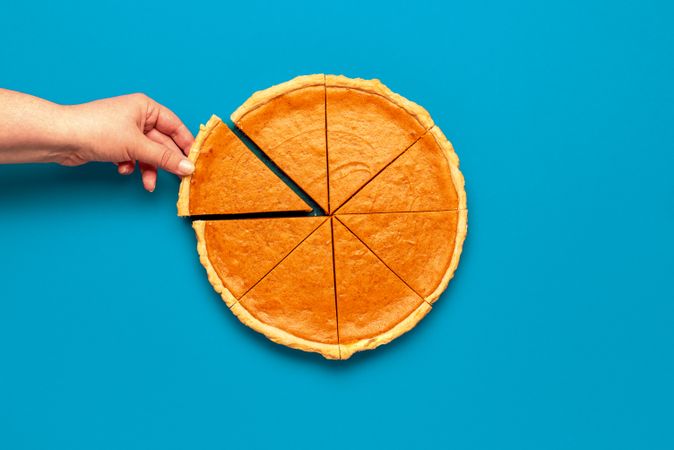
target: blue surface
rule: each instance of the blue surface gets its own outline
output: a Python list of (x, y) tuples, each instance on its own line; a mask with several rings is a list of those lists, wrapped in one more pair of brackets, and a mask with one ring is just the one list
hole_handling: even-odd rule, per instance
[(119, 177), (110, 165), (93, 165), (73, 169), (50, 166), (0, 167), (0, 449), (281, 448), (622, 449), (673, 449), (674, 412), (674, 175), (674, 9), (665, 2), (414, 2), (409, 4), (353, 2), (266, 5), (260, 2), (174, 4), (126, 1), (109, 3), (3, 5), (0, 15), (0, 85), (63, 102), (76, 102), (142, 90), (175, 110), (194, 132), (214, 112), (225, 117), (253, 91), (304, 73), (323, 72), (380, 78), (395, 90), (425, 106), (458, 149), (469, 195), (469, 235), (457, 276), (430, 315), (415, 330), (390, 345), (342, 363), (278, 347), (238, 323), (210, 287), (198, 262), (190, 223), (175, 216), (177, 180), (162, 174), (155, 194), (144, 193), (138, 180)]

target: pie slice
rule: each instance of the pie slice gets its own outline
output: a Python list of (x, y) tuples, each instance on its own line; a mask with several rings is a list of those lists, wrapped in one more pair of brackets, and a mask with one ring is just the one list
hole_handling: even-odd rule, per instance
[(330, 221), (322, 218), (325, 222), (258, 283), (243, 296), (231, 309), (243, 323), (263, 334), (273, 341), (291, 347), (320, 353), (327, 358), (338, 359), (339, 353), (334, 286)]
[(432, 129), (377, 175), (339, 209), (339, 213), (392, 212), (449, 210), (466, 208), (466, 199), (463, 178), (458, 168), (459, 162), (451, 144), (438, 127), (434, 125)]
[(432, 119), (422, 107), (392, 92), (377, 80), (350, 79), (342, 76), (326, 75), (327, 144), (328, 152), (330, 210), (335, 211), (345, 201), (395, 158), (411, 145), (433, 125)]
[(183, 178), (180, 187), (178, 203), (178, 216), (253, 213), (268, 212), (311, 211), (311, 207), (299, 197), (238, 139), (234, 133), (216, 116), (212, 116), (206, 125), (202, 126), (188, 157), (195, 163), (196, 168), (191, 176)]
[(446, 288), (458, 264), (466, 231), (467, 211), (454, 211), (364, 214), (347, 214), (338, 216), (340, 221), (345, 225), (394, 272), (429, 303), (433, 303)]
[(255, 93), (231, 115), (232, 121), (247, 135), (301, 188), (319, 204), (324, 211), (328, 211), (328, 198), (325, 117), (325, 76), (321, 74), (315, 75), (301, 76), (289, 81)]
[(338, 220), (332, 219), (333, 227), (335, 270), (335, 288), (339, 318), (339, 337), (341, 358), (345, 359), (358, 351), (370, 349), (389, 342), (414, 327), (423, 316), (431, 309), (430, 305), (409, 287), (383, 263), (352, 233)]
[(197, 236), (197, 247), (200, 259), (207, 271), (209, 280), (217, 292), (221, 294), (226, 304), (230, 307), (256, 283), (270, 271), (326, 219), (320, 217), (297, 217), (293, 218), (265, 218), (255, 219), (194, 221), (193, 226)]

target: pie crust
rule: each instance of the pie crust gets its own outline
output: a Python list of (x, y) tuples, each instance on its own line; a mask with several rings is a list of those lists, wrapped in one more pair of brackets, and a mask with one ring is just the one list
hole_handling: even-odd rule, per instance
[[(347, 359), (340, 355), (340, 346), (337, 344), (325, 344), (301, 338), (278, 328), (264, 323), (255, 317), (238, 303), (230, 308), (242, 323), (265, 336), (273, 342), (289, 347), (307, 352), (314, 352), (319, 353), (327, 359)], [(352, 355), (350, 352), (347, 357)]]
[(231, 120), (235, 123), (239, 122), (243, 116), (267, 103), (275, 98), (296, 90), (311, 86), (324, 86), (325, 82), (325, 75), (321, 74), (307, 75), (299, 76), (289, 81), (278, 84), (266, 89), (255, 92), (238, 108), (230, 116)]
[(201, 264), (205, 267), (210, 284), (212, 285), (216, 292), (220, 294), (224, 302), (231, 308), (237, 301), (236, 297), (232, 294), (230, 290), (225, 287), (212, 264), (208, 254), (205, 235), (205, 221), (198, 220), (193, 222), (193, 228), (194, 228), (197, 240), (197, 249), (200, 259)]
[(440, 128), (436, 125), (431, 128), (429, 132), (431, 133), (445, 154), (450, 166), (451, 176), (458, 198), (458, 209), (463, 210), (467, 209), (467, 204), (465, 186), (465, 180), (462, 173), (459, 169), (459, 164), (460, 162), (452, 144), (446, 137)]
[(340, 358), (343, 360), (350, 358), (356, 352), (367, 350), (371, 350), (388, 343), (409, 331), (417, 325), (420, 320), (424, 318), (427, 313), (431, 310), (430, 304), (423, 302), (409, 315), (391, 329), (375, 337), (367, 339), (360, 340), (356, 342), (348, 344), (340, 344)]
[(430, 304), (434, 303), (446, 289), (450, 281), (453, 277), (459, 262), (467, 232), (467, 209), (462, 209), (458, 211), (457, 234), (455, 240), (453, 253), (451, 262), (440, 283), (437, 287), (426, 299)]
[[(204, 142), (210, 133), (221, 120), (216, 115), (212, 115), (208, 122), (200, 125), (200, 129), (190, 150), (187, 158), (195, 165)], [(190, 215), (189, 209), (190, 193), (190, 189), (192, 176), (190, 175), (182, 178), (179, 188), (179, 192), (177, 204), (178, 216), (185, 217)]]
[(450, 164), (451, 175), (459, 200), (459, 210), (457, 230), (452, 260), (440, 284), (433, 293), (427, 297), (427, 301), (431, 304), (435, 302), (446, 289), (458, 266), (467, 232), (467, 200), (465, 186), (465, 180), (463, 175), (459, 168), (459, 159), (451, 143), (446, 137), (439, 127), (435, 126), (430, 130), (438, 143), (445, 153)]
[[(197, 250), (207, 273), (209, 281), (235, 315), (245, 324), (277, 343), (304, 351), (317, 352), (329, 359), (346, 359), (358, 351), (373, 349), (389, 342), (413, 328), (431, 309), (431, 304), (438, 299), (452, 278), (458, 264), (467, 230), (467, 217), (465, 183), (459, 168), (459, 160), (452, 146), (424, 108), (391, 91), (377, 80), (352, 79), (342, 76), (316, 74), (298, 77), (292, 80), (255, 93), (230, 116), (236, 124), (247, 114), (290, 92), (309, 87), (323, 86), (326, 90), (332, 88), (342, 88), (379, 96), (405, 112), (419, 125), (413, 141), (390, 161), (370, 176), (356, 192), (364, 188), (423, 136), (431, 135), (442, 151), (448, 163), (452, 184), (457, 194), (457, 203), (442, 211), (455, 211), (457, 215), (456, 235), (449, 264), (437, 287), (425, 296), (421, 296), (368, 247), (357, 233), (345, 227), (334, 215), (337, 209), (348, 204), (355, 193), (339, 205), (331, 205), (329, 224), (338, 224), (348, 230), (353, 239), (364, 246), (371, 256), (364, 258), (382, 265), (412, 293), (406, 293), (405, 306), (398, 309), (392, 303), (383, 309), (394, 309), (393, 319), (384, 319), (359, 337), (357, 331), (351, 334), (352, 338), (337, 339), (335, 343), (331, 341), (318, 342), (270, 323), (263, 310), (252, 311), (246, 308), (247, 295), (279, 267), (326, 223), (319, 225), (252, 287), (237, 299), (220, 277), (212, 261), (215, 256), (209, 254), (204, 221), (196, 220), (193, 224), (197, 238)], [(207, 136), (221, 120), (214, 116), (201, 129), (189, 154), (190, 161), (196, 162)], [(340, 257), (335, 251), (335, 232), (333, 227), (332, 234), (333, 274), (338, 278), (332, 280), (336, 307), (336, 329), (341, 329), (339, 310), (339, 268), (334, 259)], [(367, 299), (372, 299), (375, 305), (376, 286), (385, 286), (387, 282), (377, 283), (378, 276), (374, 276), (372, 286), (354, 290), (359, 307), (367, 307)], [(181, 181), (178, 205), (179, 215), (189, 215), (190, 176)], [(363, 272), (356, 270), (350, 272), (355, 281), (360, 275), (369, 271), (367, 262)], [(364, 317), (376, 317), (377, 307), (371, 311), (364, 310)], [(363, 280), (348, 283), (352, 286), (371, 281), (365, 274)], [(340, 216), (355, 214), (346, 207), (338, 212)], [(397, 288), (391, 288), (388, 295), (394, 297)], [(368, 329), (369, 322), (365, 322), (364, 331)], [(330, 117), (326, 109), (326, 124)], [(365, 292), (363, 296), (357, 296), (359, 292)], [(327, 150), (329, 158), (330, 148), (329, 144)], [(269, 296), (268, 289), (264, 295)]]
[(421, 106), (392, 91), (379, 80), (375, 79), (349, 78), (342, 75), (325, 75), (325, 79), (326, 87), (338, 87), (359, 90), (379, 95), (402, 108), (415, 118), (424, 128), (429, 129), (434, 125), (434, 123), (429, 113)]

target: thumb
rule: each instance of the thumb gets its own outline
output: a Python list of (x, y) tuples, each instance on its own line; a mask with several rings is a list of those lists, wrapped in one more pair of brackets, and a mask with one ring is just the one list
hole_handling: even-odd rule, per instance
[(194, 170), (194, 164), (179, 151), (157, 143), (142, 135), (138, 140), (135, 146), (133, 157), (137, 160), (165, 170), (180, 176), (186, 176), (192, 174)]

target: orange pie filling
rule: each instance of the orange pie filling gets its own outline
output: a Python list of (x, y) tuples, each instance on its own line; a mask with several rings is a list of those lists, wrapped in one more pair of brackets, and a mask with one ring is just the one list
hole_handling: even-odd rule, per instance
[(465, 238), (467, 214), (464, 183), (453, 148), (423, 108), (395, 94), (376, 80), (351, 79), (340, 76), (310, 75), (256, 93), (232, 114), (232, 121), (256, 143), (264, 153), (330, 216), (275, 217), (297, 211), (310, 211), (309, 206), (250, 151), (227, 126), (215, 116), (201, 130), (189, 155), (196, 165), (195, 174), (182, 180), (178, 206), (180, 216), (264, 213), (253, 218), (194, 220), (199, 254), (212, 285), (237, 317), (245, 324), (277, 343), (307, 351), (317, 352), (330, 359), (346, 359), (358, 351), (376, 348), (411, 329), (427, 314), (454, 274)]

